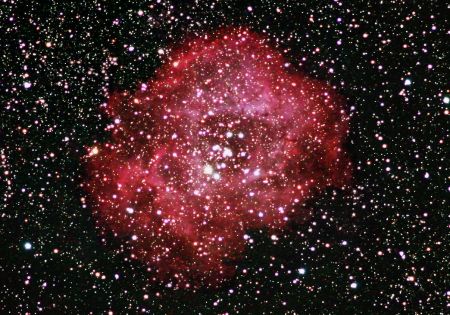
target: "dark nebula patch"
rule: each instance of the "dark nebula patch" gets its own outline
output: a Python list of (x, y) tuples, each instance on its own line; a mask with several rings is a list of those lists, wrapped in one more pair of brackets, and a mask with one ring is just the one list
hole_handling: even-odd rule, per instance
[(149, 265), (160, 281), (167, 281), (178, 287), (215, 286), (233, 276), (235, 268), (232, 262), (240, 257), (246, 247), (248, 229), (267, 228), (275, 239), (291, 220), (307, 219), (308, 213), (301, 205), (326, 187), (343, 187), (350, 181), (350, 163), (342, 145), (348, 132), (348, 119), (340, 97), (327, 85), (297, 72), (278, 51), (270, 46), (266, 38), (243, 28), (228, 28), (212, 34), (189, 40), (169, 54), (165, 63), (148, 82), (141, 84), (135, 92), (114, 93), (104, 108), (113, 122), (107, 127), (111, 134), (111, 141), (90, 148), (88, 158), (90, 178), (85, 185), (90, 193), (99, 229), (124, 239), (131, 256)]

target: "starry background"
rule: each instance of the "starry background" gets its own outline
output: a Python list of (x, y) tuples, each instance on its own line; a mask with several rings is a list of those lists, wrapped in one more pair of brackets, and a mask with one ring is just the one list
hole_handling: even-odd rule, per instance
[[(105, 314), (111, 313), (188, 314), (261, 314), (410, 313), (443, 314), (449, 311), (450, 299), (449, 260), (449, 165), (448, 161), (449, 119), (448, 7), (441, 1), (189, 1), (25, 1), (3, 0), (0, 5), (0, 98), (1, 102), (0, 165), (0, 310), (4, 313), (36, 313)], [(291, 226), (278, 240), (272, 240), (264, 230), (248, 231), (254, 241), (247, 249), (234, 278), (219, 289), (177, 290), (147, 281), (145, 265), (127, 259), (126, 253), (112, 240), (103, 240), (98, 236), (82, 184), (86, 176), (83, 158), (89, 145), (109, 139), (104, 127), (110, 122), (98, 109), (112, 91), (131, 90), (148, 79), (163, 62), (170, 46), (185, 38), (231, 25), (243, 25), (270, 38), (299, 71), (333, 85), (345, 97), (351, 120), (351, 130), (347, 145), (354, 165), (354, 178), (349, 192), (327, 190), (309, 203), (314, 212), (312, 218), (303, 224)]]

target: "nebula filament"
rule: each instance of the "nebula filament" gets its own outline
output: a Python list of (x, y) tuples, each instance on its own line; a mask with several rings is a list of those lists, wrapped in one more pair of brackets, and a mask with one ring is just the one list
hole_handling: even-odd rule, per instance
[(247, 242), (245, 235), (249, 229), (265, 228), (275, 233), (283, 231), (291, 220), (303, 219), (302, 204), (326, 187), (344, 187), (350, 179), (350, 163), (343, 146), (348, 130), (348, 117), (343, 108), (342, 99), (326, 84), (297, 72), (276, 49), (272, 48), (265, 37), (243, 28), (230, 28), (187, 41), (168, 55), (167, 60), (150, 79), (133, 93), (115, 93), (104, 108), (114, 122), (107, 127), (111, 134), (110, 142), (91, 148), (88, 159), (90, 177), (86, 186), (92, 198), (95, 217), (100, 230), (111, 232), (122, 240), (133, 257), (142, 261), (155, 271), (157, 280), (171, 282), (178, 287), (215, 286), (234, 275), (235, 269), (233, 261), (241, 257)]

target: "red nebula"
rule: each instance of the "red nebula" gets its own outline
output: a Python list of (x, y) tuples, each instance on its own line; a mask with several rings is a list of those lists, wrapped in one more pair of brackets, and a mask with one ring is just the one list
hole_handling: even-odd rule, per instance
[(88, 159), (90, 177), (86, 186), (91, 195), (98, 227), (126, 240), (125, 245), (133, 257), (149, 265), (158, 280), (170, 282), (179, 287), (215, 286), (234, 275), (235, 267), (232, 262), (243, 254), (247, 241), (244, 236), (249, 229), (266, 228), (272, 232), (281, 232), (291, 220), (297, 220), (306, 215), (300, 205), (327, 186), (344, 187), (350, 178), (350, 162), (342, 146), (348, 130), (348, 117), (343, 109), (341, 98), (327, 85), (296, 72), (278, 51), (270, 47), (266, 38), (243, 28), (230, 28), (186, 42), (168, 56), (167, 61), (146, 84), (141, 84), (137, 92), (114, 94), (106, 105), (106, 112), (114, 122), (108, 128), (111, 132), (111, 141), (91, 149)]

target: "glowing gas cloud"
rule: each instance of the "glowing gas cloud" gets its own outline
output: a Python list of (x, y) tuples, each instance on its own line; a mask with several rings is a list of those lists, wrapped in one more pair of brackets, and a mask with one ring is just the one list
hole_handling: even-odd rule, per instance
[(158, 281), (170, 281), (177, 287), (214, 286), (233, 276), (235, 269), (233, 261), (241, 256), (246, 246), (246, 230), (264, 227), (273, 232), (281, 232), (290, 221), (305, 215), (300, 205), (328, 186), (344, 187), (350, 178), (350, 163), (342, 146), (348, 131), (348, 117), (343, 109), (342, 99), (327, 85), (297, 72), (276, 49), (270, 47), (266, 38), (244, 28), (230, 28), (187, 41), (168, 55), (164, 65), (133, 93), (115, 93), (104, 108), (113, 121), (109, 127), (112, 139), (91, 149), (88, 155), (89, 177), (85, 185), (90, 194), (97, 224), (101, 231), (109, 231), (122, 240), (133, 257), (149, 265)]

